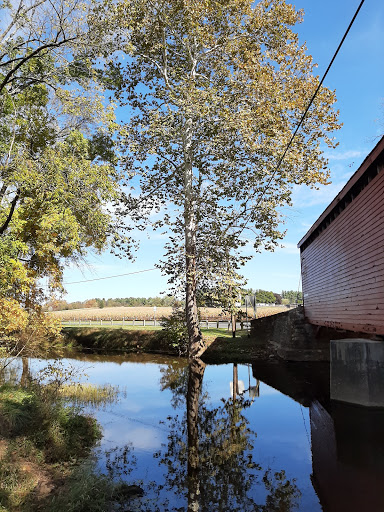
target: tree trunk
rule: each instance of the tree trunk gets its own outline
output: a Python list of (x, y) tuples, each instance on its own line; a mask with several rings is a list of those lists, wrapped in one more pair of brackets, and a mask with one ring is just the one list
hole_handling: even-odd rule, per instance
[(31, 381), (32, 380), (30, 371), (29, 366), (29, 362), (28, 358), (24, 357), (22, 357), (22, 374), (20, 380), (20, 385), (23, 387), (27, 387), (28, 385)]
[(204, 351), (204, 346), (199, 323), (196, 296), (196, 220), (193, 187), (193, 170), (192, 145), (192, 120), (188, 119), (186, 123), (184, 137), (184, 191), (185, 195), (184, 206), (185, 257), (186, 257), (186, 319), (188, 331), (189, 343), (189, 358), (199, 357)]
[(188, 392), (187, 399), (187, 417), (188, 439), (188, 512), (198, 512), (200, 508), (199, 498), (200, 498), (199, 452), (198, 421), (198, 414), (199, 400), (205, 368), (205, 364), (199, 359), (194, 359), (189, 366)]

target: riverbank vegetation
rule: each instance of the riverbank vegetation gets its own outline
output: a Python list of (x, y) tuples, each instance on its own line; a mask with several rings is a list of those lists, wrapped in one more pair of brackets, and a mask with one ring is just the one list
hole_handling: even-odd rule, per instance
[[(155, 331), (153, 327), (141, 328), (129, 328), (123, 329), (119, 327), (114, 328), (106, 327), (102, 328), (98, 327), (64, 327), (63, 331), (65, 343), (70, 344), (80, 350), (91, 350), (107, 352), (113, 351), (126, 352), (141, 352), (165, 354), (180, 355), (186, 355), (186, 351), (179, 349), (185, 345), (185, 333), (182, 326), (179, 323), (176, 327), (165, 330), (161, 328)], [(225, 339), (232, 338), (232, 331), (212, 328), (213, 329), (201, 329), (208, 348), (217, 338), (221, 338)], [(237, 331), (237, 340), (248, 335), (245, 329), (241, 331)]]
[(84, 413), (84, 406), (101, 407), (116, 401), (120, 389), (108, 385), (96, 386), (77, 382), (79, 376), (70, 365), (64, 366), (60, 362), (50, 363), (38, 372), (31, 370), (28, 358), (23, 358), (21, 368), (3, 365), (0, 377), (0, 512), (36, 511), (104, 511), (122, 500), (126, 501), (138, 492), (137, 488), (112, 477), (100, 474), (96, 468), (94, 459), (89, 457), (90, 452), (103, 434), (95, 419)]
[(2, 379), (0, 387), (0, 506), (2, 511), (25, 510), (38, 510), (64, 483), (70, 476), (74, 468), (89, 452), (101, 435), (100, 428), (92, 417), (82, 414), (79, 409), (68, 405), (65, 395), (65, 390), (52, 370), (51, 377), (46, 384), (32, 379), (23, 372), (19, 383), (14, 378)]

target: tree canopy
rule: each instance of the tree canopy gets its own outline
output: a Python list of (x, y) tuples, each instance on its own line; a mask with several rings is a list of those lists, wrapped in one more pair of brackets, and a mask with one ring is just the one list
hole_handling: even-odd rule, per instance
[[(303, 20), (303, 12), (282, 0), (265, 0), (255, 3), (249, 0), (208, 0), (201, 2), (193, 0), (122, 0), (104, 3), (95, 16), (99, 25), (104, 22), (107, 42), (114, 33), (119, 50), (104, 69), (114, 79), (116, 96), (127, 109), (128, 122), (121, 128), (120, 139), (126, 172), (139, 189), (127, 201), (126, 209), (139, 225), (151, 220), (151, 212), (163, 210), (163, 219), (152, 224), (158, 228), (168, 227), (171, 234), (163, 267), (173, 283), (181, 282), (185, 290), (190, 343), (196, 353), (201, 347), (201, 335), (197, 323), (196, 293), (199, 288), (215, 289), (220, 282), (236, 281), (238, 269), (245, 260), (242, 247), (250, 242), (256, 250), (274, 248), (283, 236), (279, 227), (282, 207), (291, 204), (292, 186), (298, 184), (314, 185), (327, 182), (326, 161), (321, 152), (321, 143), (333, 147), (332, 131), (338, 128), (337, 113), (333, 108), (335, 94), (324, 86), (320, 89), (283, 162), (277, 165), (298, 122), (319, 82), (318, 77), (313, 74), (314, 64), (292, 27)], [(122, 61), (122, 51), (129, 56)]]
[(0, 9), (3, 16), (0, 28), (0, 299), (15, 299), (27, 309), (36, 308), (43, 296), (42, 279), (46, 279), (51, 290), (62, 289), (63, 266), (69, 262), (79, 262), (90, 248), (100, 252), (109, 244), (119, 244), (124, 235), (113, 212), (114, 204), (121, 200), (120, 175), (117, 169), (113, 139), (114, 121), (113, 105), (107, 105), (103, 95), (103, 90), (84, 53), (87, 45), (93, 45), (93, 52), (97, 53), (97, 40), (87, 27), (86, 11), (91, 6), (75, 0), (52, 3), (45, 0), (22, 1), (18, 4), (2, 3)]

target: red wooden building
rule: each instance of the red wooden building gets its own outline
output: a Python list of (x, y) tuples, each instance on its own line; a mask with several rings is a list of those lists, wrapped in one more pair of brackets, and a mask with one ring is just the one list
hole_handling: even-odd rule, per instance
[(305, 317), (312, 324), (357, 332), (384, 335), (384, 136), (364, 161), (360, 167), (299, 243), (301, 258)]

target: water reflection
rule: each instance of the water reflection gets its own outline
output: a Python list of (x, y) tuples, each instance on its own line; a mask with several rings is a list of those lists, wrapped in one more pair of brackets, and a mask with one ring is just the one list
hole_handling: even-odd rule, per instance
[(253, 373), (275, 388), (290, 396), (296, 401), (308, 407), (310, 412), (310, 428), (312, 459), (312, 471), (311, 480), (318, 496), (324, 512), (360, 512), (364, 510), (372, 512), (382, 512), (384, 508), (384, 409), (370, 409), (329, 400), (329, 365), (322, 363), (302, 364), (294, 363), (277, 364), (255, 363), (253, 367)]
[[(221, 399), (219, 406), (211, 407), (208, 392), (203, 390), (203, 379), (206, 366), (201, 360), (195, 360), (184, 371), (182, 376), (179, 371), (175, 376), (167, 369), (166, 378), (162, 377), (162, 385), (167, 388), (167, 380), (174, 396), (173, 403), (179, 405), (182, 396), (186, 401), (186, 413), (182, 416), (177, 414), (168, 417), (169, 435), (166, 449), (155, 454), (160, 463), (168, 468), (165, 487), (180, 496), (186, 496), (188, 511), (243, 511), (272, 512), (276, 511), (287, 512), (295, 509), (300, 493), (294, 479), (288, 480), (284, 470), (274, 471), (268, 467), (264, 468), (254, 460), (254, 448), (257, 435), (250, 425), (244, 413), (251, 406), (252, 400), (246, 399), (244, 385), (240, 394), (237, 364), (233, 366), (232, 396)], [(258, 384), (252, 388), (252, 397), (257, 396)], [(257, 492), (257, 487), (263, 488), (263, 492)], [(251, 392), (250, 385), (247, 391)]]
[[(116, 402), (93, 411), (105, 430), (98, 456), (98, 468), (114, 477), (121, 477), (143, 489), (145, 494), (126, 504), (128, 509), (138, 512), (215, 511), (290, 512), (296, 511), (353, 512), (364, 510), (375, 512), (384, 511), (384, 441), (384, 411), (370, 411), (331, 402), (329, 396), (329, 367), (324, 364), (282, 364), (261, 362), (251, 365), (207, 365), (199, 359), (188, 366), (185, 360), (151, 355), (108, 356), (86, 354), (63, 362), (87, 373), (91, 383), (100, 385), (109, 384), (125, 390)], [(19, 368), (10, 370), (14, 379), (26, 383), (47, 361), (23, 359), (19, 361)]]

